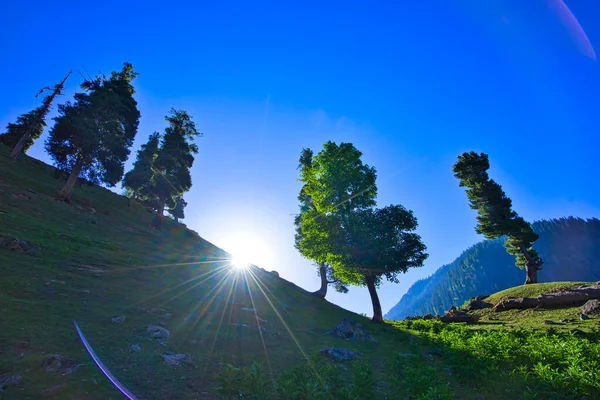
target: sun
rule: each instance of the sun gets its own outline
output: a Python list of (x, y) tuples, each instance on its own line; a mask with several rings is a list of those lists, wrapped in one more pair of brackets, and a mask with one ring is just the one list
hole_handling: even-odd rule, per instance
[(273, 253), (266, 240), (258, 235), (246, 232), (239, 232), (227, 237), (223, 244), (223, 249), (231, 255), (231, 264), (236, 269), (242, 270), (248, 268), (249, 265), (256, 265), (263, 268), (271, 268), (273, 260)]

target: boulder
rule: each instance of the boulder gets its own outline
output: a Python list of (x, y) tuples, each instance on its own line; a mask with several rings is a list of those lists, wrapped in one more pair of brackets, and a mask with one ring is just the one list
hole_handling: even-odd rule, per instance
[(121, 323), (125, 321), (126, 320), (126, 316), (121, 315), (121, 316), (114, 317), (112, 318), (112, 322), (119, 323)]
[(147, 332), (150, 338), (168, 338), (170, 335), (170, 331), (167, 329), (163, 327), (156, 325), (149, 325), (147, 328)]
[(185, 354), (178, 354), (171, 352), (166, 352), (162, 354), (161, 355), (167, 365), (178, 366), (182, 363), (190, 363), (191, 361), (189, 355)]
[(332, 330), (327, 332), (326, 334), (332, 334), (336, 336), (344, 338), (348, 340), (365, 341), (375, 342), (375, 340), (369, 331), (360, 324), (354, 321), (345, 318), (341, 320), (341, 321), (336, 328)]
[(56, 355), (51, 356), (45, 360), (44, 360), (42, 364), (42, 368), (44, 368), (46, 372), (54, 372), (58, 371), (66, 360), (64, 357), (59, 354), (54, 354)]
[(344, 361), (353, 360), (357, 358), (356, 354), (350, 350), (342, 348), (335, 347), (331, 346), (333, 347), (326, 348), (319, 351), (319, 354), (324, 355), (334, 361)]
[(15, 375), (10, 376), (11, 375), (7, 376), (0, 377), (0, 393), (4, 392), (7, 389), (12, 386), (22, 385), (23, 381), (23, 377)]
[(596, 299), (592, 300), (589, 300), (582, 306), (581, 311), (583, 314), (590, 315), (600, 315), (600, 300)]
[(141, 350), (141, 346), (137, 344), (133, 344), (130, 346), (130, 350), (136, 352), (142, 351)]

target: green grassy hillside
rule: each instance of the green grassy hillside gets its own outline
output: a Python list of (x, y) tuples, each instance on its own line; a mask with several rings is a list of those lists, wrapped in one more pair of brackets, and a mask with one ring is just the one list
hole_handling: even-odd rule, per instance
[[(0, 145), (0, 239), (6, 248), (0, 248), (0, 399), (119, 399), (123, 398), (94, 365), (77, 336), (73, 323), (75, 319), (102, 360), (115, 376), (140, 399), (209, 399), (220, 398), (327, 399), (333, 398), (398, 399), (481, 399), (597, 398), (600, 392), (597, 370), (600, 350), (597, 318), (575, 323), (581, 333), (574, 335), (572, 326), (537, 326), (535, 331), (521, 329), (534, 319), (527, 311), (489, 315), (484, 323), (467, 326), (430, 321), (398, 322), (384, 326), (374, 326), (365, 318), (311, 295), (297, 286), (259, 268), (234, 273), (227, 266), (227, 254), (179, 224), (166, 220), (162, 233), (151, 229), (152, 215), (137, 203), (129, 209), (126, 199), (100, 187), (76, 188), (71, 206), (52, 198), (63, 182), (54, 178), (54, 169), (27, 156), (15, 165), (4, 156), (7, 149)], [(324, 334), (345, 317), (361, 323), (373, 334), (377, 342), (358, 342)], [(317, 354), (330, 345), (358, 352), (358, 361), (331, 362)], [(148, 325), (162, 326), (172, 333), (167, 339), (149, 338)], [(170, 366), (163, 356), (169, 352), (185, 354), (187, 362)], [(63, 357), (60, 365), (47, 363), (56, 353)], [(7, 383), (10, 376), (20, 376), (16, 386)], [(576, 307), (565, 312), (577, 316)], [(123, 322), (111, 321), (124, 315)]]

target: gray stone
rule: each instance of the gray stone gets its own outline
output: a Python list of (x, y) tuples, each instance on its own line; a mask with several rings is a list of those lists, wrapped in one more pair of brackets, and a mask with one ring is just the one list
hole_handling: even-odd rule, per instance
[(488, 296), (478, 296), (469, 300), (469, 302), (465, 305), (464, 310), (469, 311), (478, 310), (480, 309), (491, 308), (493, 305), (482, 300)]
[(600, 301), (599, 299), (595, 299), (593, 300), (589, 300), (582, 306), (581, 310), (583, 314), (588, 315), (600, 315)]
[(335, 361), (342, 361), (353, 360), (357, 358), (357, 354), (350, 350), (342, 348), (335, 347), (331, 346), (333, 347), (326, 348), (319, 351), (318, 353), (326, 356)]
[(112, 322), (119, 323), (121, 323), (125, 321), (126, 320), (126, 316), (121, 315), (121, 316), (114, 317), (112, 318)]
[(4, 392), (7, 389), (12, 386), (14, 386), (21, 385), (23, 382), (23, 378), (20, 376), (15, 375), (11, 376), (6, 376), (0, 377), (0, 393)]
[(344, 318), (340, 322), (336, 328), (330, 331), (325, 334), (332, 334), (336, 336), (344, 338), (348, 340), (366, 341), (375, 342), (375, 340), (368, 330), (358, 323), (354, 321)]
[(46, 372), (55, 372), (59, 370), (66, 359), (62, 356), (60, 354), (56, 354), (48, 358), (42, 363), (42, 367), (44, 368)]
[(140, 345), (136, 344), (132, 344), (130, 347), (130, 350), (136, 352), (142, 351), (140, 350), (142, 349)]
[(178, 354), (171, 352), (166, 352), (162, 354), (161, 354), (166, 364), (174, 366), (178, 366), (182, 363), (190, 363), (191, 361), (189, 355), (185, 354)]
[(162, 315), (161, 314), (160, 318), (166, 319), (168, 320), (172, 318), (172, 314), (170, 313), (166, 313)]
[(156, 325), (149, 325), (147, 328), (147, 332), (150, 337), (153, 338), (168, 338), (170, 335), (170, 331), (167, 329), (163, 327)]

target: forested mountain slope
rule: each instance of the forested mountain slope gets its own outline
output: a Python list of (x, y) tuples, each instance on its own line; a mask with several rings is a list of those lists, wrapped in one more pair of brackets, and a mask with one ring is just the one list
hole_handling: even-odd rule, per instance
[[(465, 251), (452, 263), (441, 267), (431, 276), (416, 282), (401, 299), (386, 315), (385, 319), (402, 319), (410, 315), (441, 314), (453, 305), (458, 306), (473, 296), (493, 293), (523, 283), (525, 278), (525, 272), (515, 266), (514, 257), (508, 254), (503, 246), (505, 238), (480, 242)], [(535, 245), (545, 262), (539, 274), (539, 282), (566, 281), (600, 281), (600, 220), (595, 218), (586, 220), (579, 218), (569, 217), (565, 218), (539, 221), (533, 224), (533, 228), (541, 236)]]

